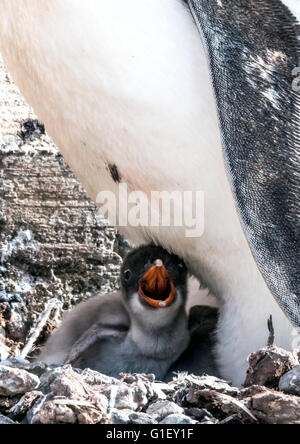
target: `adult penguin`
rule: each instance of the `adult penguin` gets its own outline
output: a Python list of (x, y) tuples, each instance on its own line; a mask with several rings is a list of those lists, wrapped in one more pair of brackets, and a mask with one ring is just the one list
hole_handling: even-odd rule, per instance
[[(203, 191), (205, 198), (205, 233), (197, 238), (186, 237), (184, 227), (120, 226), (120, 230), (136, 244), (153, 241), (182, 257), (189, 268), (218, 298), (221, 304), (217, 348), (220, 370), (223, 376), (240, 385), (244, 381), (247, 354), (266, 343), (266, 320), (272, 313), (278, 345), (290, 349), (293, 344), (293, 326), (300, 327), (299, 293), (297, 286), (299, 257), (297, 222), (300, 213), (297, 204), (299, 166), (299, 131), (300, 111), (298, 86), (292, 74), (299, 65), (298, 23), (293, 14), (300, 14), (298, 0), (159, 0), (0, 0), (0, 49), (8, 69), (94, 201), (101, 190), (111, 190), (117, 194), (119, 182), (126, 183), (129, 191)], [(181, 204), (175, 201), (175, 211)]]

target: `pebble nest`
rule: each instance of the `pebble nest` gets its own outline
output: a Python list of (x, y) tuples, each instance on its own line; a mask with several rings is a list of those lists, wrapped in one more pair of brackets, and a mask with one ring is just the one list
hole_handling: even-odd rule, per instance
[(0, 424), (127, 424), (254, 424), (258, 423), (281, 424), (300, 424), (300, 374), (299, 355), (297, 351), (291, 353), (276, 347), (267, 347), (249, 356), (249, 368), (243, 389), (234, 387), (224, 380), (209, 375), (197, 376), (183, 373), (175, 375), (172, 381), (166, 384), (156, 380), (154, 375), (122, 374), (120, 379), (112, 378), (89, 369), (81, 370), (75, 369), (68, 365), (60, 367), (49, 367), (41, 362), (31, 363), (20, 358), (12, 358), (0, 363)]

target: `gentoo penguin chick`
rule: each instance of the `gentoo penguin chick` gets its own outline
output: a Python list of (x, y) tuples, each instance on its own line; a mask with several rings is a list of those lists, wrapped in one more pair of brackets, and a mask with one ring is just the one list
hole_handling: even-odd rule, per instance
[(140, 373), (154, 373), (158, 379), (163, 379), (171, 366), (187, 348), (190, 340), (185, 306), (187, 289), (187, 269), (182, 260), (160, 247), (150, 245), (135, 249), (125, 259), (121, 272), (122, 291), (99, 296), (81, 304), (68, 314), (60, 327), (46, 344), (39, 359), (49, 364), (71, 363), (75, 368), (90, 368), (114, 377), (119, 377), (121, 372)]

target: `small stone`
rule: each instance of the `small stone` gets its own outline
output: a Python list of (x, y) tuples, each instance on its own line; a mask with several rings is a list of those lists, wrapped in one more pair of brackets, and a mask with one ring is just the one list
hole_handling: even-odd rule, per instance
[(7, 359), (10, 353), (10, 351), (8, 347), (6, 346), (2, 340), (1, 335), (0, 337), (0, 363), (3, 360)]
[(166, 417), (173, 414), (180, 414), (180, 415), (184, 414), (184, 409), (173, 402), (166, 400), (161, 400), (155, 402), (149, 406), (146, 412), (149, 415), (153, 417), (158, 421), (161, 421)]
[(211, 419), (213, 418), (213, 416), (208, 410), (204, 409), (197, 408), (195, 407), (191, 407), (193, 408), (189, 408), (185, 409), (185, 414), (190, 417), (192, 417), (198, 420), (206, 418)]
[(136, 410), (142, 410), (143, 407), (147, 405), (150, 400), (166, 399), (167, 397), (165, 393), (161, 388), (161, 386), (165, 387), (169, 384), (162, 384), (155, 382), (155, 376), (152, 374), (123, 374), (122, 381), (126, 383), (130, 387), (133, 392), (134, 400), (137, 405)]
[(0, 425), (16, 424), (18, 424), (9, 418), (0, 414)]
[(32, 424), (73, 424), (77, 423), (77, 419), (75, 414), (71, 408), (66, 405), (58, 405), (52, 402), (53, 401), (49, 401), (44, 403), (41, 410), (34, 416), (32, 420)]
[(118, 379), (108, 376), (91, 369), (87, 368), (80, 373), (83, 380), (88, 384), (93, 386), (98, 385), (98, 386), (105, 385), (117, 385), (121, 382)]
[(201, 376), (179, 374), (177, 378), (173, 379), (173, 381), (169, 385), (173, 385), (176, 390), (176, 392), (173, 397), (175, 402), (180, 402), (180, 400), (184, 398), (187, 393), (192, 394), (190, 393), (197, 392), (203, 390), (211, 390), (220, 393), (226, 394), (230, 396), (236, 397), (240, 392), (238, 388), (232, 386), (226, 381), (216, 377), (207, 375)]
[(4, 397), (0, 396), (0, 413), (1, 413), (6, 416), (11, 408), (15, 406), (19, 401), (22, 395), (18, 395), (14, 397)]
[(170, 414), (161, 421), (160, 424), (195, 424), (198, 422), (194, 420), (193, 420), (189, 417), (182, 414)]
[(156, 422), (153, 418), (153, 417), (145, 413), (141, 412), (133, 412), (129, 417), (131, 425), (132, 424), (156, 424)]
[(34, 417), (40, 410), (45, 402), (50, 400), (52, 399), (52, 395), (50, 394), (46, 395), (43, 395), (42, 398), (38, 399), (32, 406), (28, 411), (26, 417), (21, 423), (32, 424), (34, 423), (32, 422)]
[(19, 357), (12, 357), (1, 362), (0, 365), (8, 367), (11, 367), (19, 369), (27, 370), (30, 365), (30, 362), (26, 360)]
[(124, 382), (128, 384), (133, 384), (137, 382), (139, 380), (144, 380), (142, 381), (147, 382), (151, 383), (155, 382), (155, 375), (153, 374), (127, 374), (121, 373), (122, 378), (122, 382)]
[(1, 362), (0, 365), (21, 369), (28, 371), (30, 373), (34, 374), (39, 377), (46, 371), (48, 367), (45, 363), (39, 362), (30, 363), (28, 360), (23, 359), (19, 357), (13, 357)]
[(130, 419), (129, 417), (132, 412), (131, 410), (126, 409), (120, 410), (112, 408), (110, 412), (110, 423), (115, 425), (128, 424), (130, 423)]
[(213, 425), (220, 424), (220, 422), (215, 418), (204, 418), (203, 420), (199, 422), (199, 424), (204, 425)]
[(47, 369), (48, 368), (46, 364), (42, 362), (35, 362), (31, 364), (30, 364), (26, 370), (31, 373), (37, 375), (35, 376), (41, 377)]
[(239, 422), (248, 423), (258, 422), (256, 418), (251, 412), (244, 404), (244, 403), (235, 397), (222, 393), (212, 390), (206, 389), (208, 390), (196, 390), (198, 391), (191, 390), (186, 396), (186, 402), (190, 403), (205, 409), (210, 410), (216, 411), (222, 416), (227, 415), (232, 415), (238, 418)]
[(56, 374), (50, 376), (51, 382), (50, 386), (51, 398), (42, 403), (42, 405), (37, 407), (32, 419), (32, 423), (51, 424), (69, 423), (90, 424), (94, 424), (105, 423), (107, 419), (108, 399), (94, 387), (85, 383), (82, 377), (69, 366), (65, 366), (60, 369), (56, 369)]
[(244, 401), (248, 407), (255, 416), (257, 418), (265, 423), (272, 424), (300, 424), (300, 406), (299, 397), (280, 393), (262, 386), (251, 386), (243, 391), (242, 394)]
[(6, 328), (8, 336), (10, 339), (16, 342), (25, 342), (28, 334), (29, 328), (29, 322), (28, 317), (29, 319), (28, 313), (24, 312), (23, 308), (23, 304), (21, 303), (18, 308), (17, 304), (14, 305), (14, 309), (9, 320), (6, 324)]
[(300, 396), (300, 365), (297, 365), (290, 371), (285, 374), (280, 378), (279, 385), (279, 390), (286, 393), (298, 396)]
[(50, 386), (51, 392), (54, 396), (63, 397), (70, 399), (80, 399), (86, 397), (86, 390), (87, 386), (82, 380), (80, 375), (73, 371), (73, 370), (70, 366), (66, 366), (63, 370), (63, 372), (57, 375), (53, 381), (52, 381)]
[(112, 386), (110, 392), (110, 407), (113, 408), (120, 410), (125, 409), (129, 410), (134, 411), (137, 409), (138, 405), (134, 402), (134, 398), (132, 389), (125, 384), (121, 382), (119, 386)]
[[(50, 387), (52, 383), (56, 378), (64, 373), (67, 369), (71, 369), (72, 368), (68, 365), (64, 365), (66, 366), (58, 367), (60, 366), (55, 366), (47, 367), (45, 371), (41, 376), (40, 381), (40, 385), (39, 390), (46, 394), (50, 391), (51, 391)], [(73, 369), (74, 372), (76, 372), (76, 369)]]
[(146, 384), (142, 381), (140, 380), (135, 384), (134, 384), (129, 388), (132, 390), (133, 394), (133, 399), (136, 406), (136, 410), (140, 410), (145, 406), (148, 404), (148, 396), (149, 392), (148, 388), (148, 384)]
[(96, 403), (92, 406), (80, 406), (80, 405), (73, 407), (73, 411), (76, 413), (78, 424), (103, 424), (107, 423), (108, 418), (107, 413), (107, 398), (101, 395), (99, 395)]
[(23, 394), (30, 391), (35, 390), (39, 386), (40, 382), (39, 378), (35, 375), (31, 374), (24, 370), (15, 368), (8, 367), (0, 365), (0, 396), (14, 396), (19, 394)]
[(283, 375), (289, 371), (298, 364), (298, 354), (295, 352), (289, 352), (277, 347), (268, 347), (251, 354), (249, 358), (249, 367), (244, 385), (245, 388), (254, 385), (259, 385), (271, 388), (276, 388), (282, 375)]
[(43, 396), (42, 392), (36, 391), (32, 391), (25, 394), (16, 405), (9, 410), (9, 416), (15, 420), (22, 421), (22, 420), (26, 415), (28, 411), (32, 408), (34, 404), (40, 400)]

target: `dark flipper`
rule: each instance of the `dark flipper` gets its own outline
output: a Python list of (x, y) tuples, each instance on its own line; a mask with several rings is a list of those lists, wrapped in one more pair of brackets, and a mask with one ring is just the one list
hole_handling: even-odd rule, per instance
[(81, 336), (73, 346), (66, 360), (66, 363), (78, 368), (84, 368), (89, 366), (88, 364), (91, 360), (91, 359), (95, 354), (95, 349), (97, 350), (101, 346), (101, 342), (107, 340), (122, 340), (125, 334), (128, 330), (125, 326), (123, 330), (122, 328), (114, 326), (105, 325), (100, 323), (95, 323)]
[(300, 260), (299, 218), (300, 134), (300, 91), (296, 91), (293, 70), (300, 65), (300, 55), (299, 26), (287, 7), (279, 0), (189, 0), (189, 4), (206, 45), (219, 114), (222, 133), (226, 168), (231, 182), (236, 203), (249, 244), (267, 284), (282, 308), (296, 326), (300, 327), (300, 296), (299, 292)]

